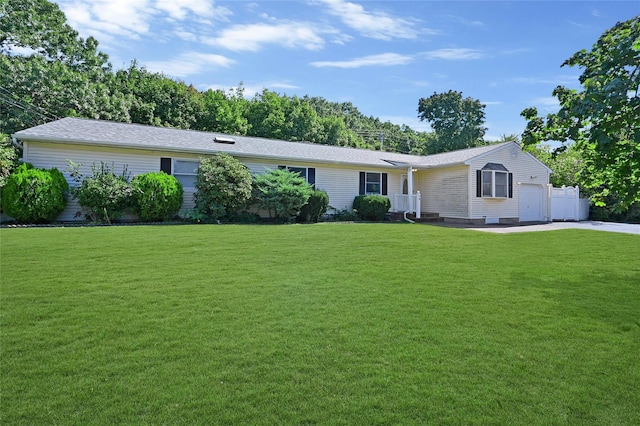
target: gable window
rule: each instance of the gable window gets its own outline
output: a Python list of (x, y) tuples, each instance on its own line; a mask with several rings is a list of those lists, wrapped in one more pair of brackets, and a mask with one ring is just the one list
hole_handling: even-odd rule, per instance
[(197, 172), (199, 165), (199, 161), (187, 160), (173, 160), (173, 168), (172, 173), (178, 180), (182, 184), (183, 188), (195, 188), (195, 183)]
[(359, 195), (387, 195), (387, 173), (373, 172), (360, 172), (360, 182)]
[(299, 176), (304, 178), (309, 185), (315, 185), (315, 168), (308, 167), (286, 166), (282, 165), (277, 167), (280, 169), (285, 169), (292, 172), (297, 173)]
[(477, 196), (485, 198), (512, 198), (512, 175), (504, 165), (496, 163), (487, 163), (481, 170), (477, 170), (476, 174), (477, 180)]

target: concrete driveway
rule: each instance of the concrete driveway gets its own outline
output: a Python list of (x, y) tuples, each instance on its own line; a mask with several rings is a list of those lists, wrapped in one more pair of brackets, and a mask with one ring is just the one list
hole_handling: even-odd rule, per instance
[(640, 224), (629, 224), (608, 222), (592, 221), (582, 221), (580, 222), (555, 222), (542, 224), (520, 225), (488, 225), (476, 227), (472, 226), (466, 228), (480, 231), (496, 233), (534, 232), (539, 231), (549, 231), (563, 229), (584, 229), (600, 231), (624, 233), (635, 234), (640, 235)]

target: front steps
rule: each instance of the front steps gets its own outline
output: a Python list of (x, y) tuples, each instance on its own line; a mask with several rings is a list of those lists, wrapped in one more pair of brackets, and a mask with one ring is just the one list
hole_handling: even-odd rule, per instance
[[(438, 213), (428, 212), (421, 212), (421, 216), (420, 219), (417, 219), (415, 213), (410, 213), (406, 215), (408, 219), (417, 223), (432, 223), (443, 222), (445, 218), (440, 217)], [(391, 220), (398, 221), (404, 221), (404, 212), (391, 212)]]

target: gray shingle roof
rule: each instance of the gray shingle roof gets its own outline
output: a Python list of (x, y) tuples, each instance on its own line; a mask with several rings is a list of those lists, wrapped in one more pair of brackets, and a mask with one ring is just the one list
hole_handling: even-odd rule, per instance
[[(225, 152), (232, 155), (245, 157), (321, 163), (360, 165), (380, 167), (405, 167), (409, 165), (420, 168), (437, 167), (462, 163), (475, 157), (501, 147), (504, 143), (426, 156), (421, 156), (299, 142), (291, 142), (271, 139), (230, 135), (216, 133), (95, 120), (76, 118), (65, 118), (17, 132), (12, 136), (21, 140), (41, 141), (100, 146), (194, 153), (205, 155), (217, 152)], [(235, 140), (233, 144), (213, 142), (216, 137)]]

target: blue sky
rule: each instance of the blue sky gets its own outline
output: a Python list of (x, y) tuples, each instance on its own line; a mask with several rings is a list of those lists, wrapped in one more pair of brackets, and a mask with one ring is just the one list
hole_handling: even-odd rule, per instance
[(485, 104), (487, 139), (496, 139), (505, 134), (520, 134), (526, 123), (518, 114), (526, 107), (536, 106), (541, 113), (556, 111), (557, 103), (550, 93), (559, 84), (577, 89), (580, 69), (559, 66), (580, 49), (590, 49), (602, 33), (616, 23), (640, 15), (640, 1), (361, 1), (333, 0), (265, 1), (152, 0), (58, 0), (58, 4), (67, 16), (68, 22), (84, 37), (95, 36), (115, 68), (127, 67), (134, 58), (140, 65), (193, 85), (200, 90), (236, 88), (241, 81), (248, 97), (265, 88), (282, 94), (319, 96), (335, 102), (352, 102), (362, 113), (419, 130), (428, 130), (428, 125), (417, 120), (418, 99), (454, 89)]

